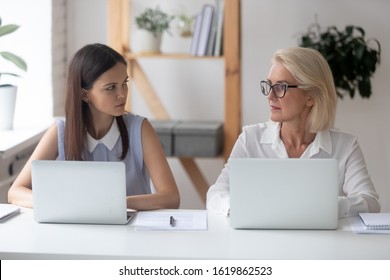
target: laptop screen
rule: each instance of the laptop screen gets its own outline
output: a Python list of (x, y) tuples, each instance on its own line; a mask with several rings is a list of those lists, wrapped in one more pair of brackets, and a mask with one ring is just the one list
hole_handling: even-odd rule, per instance
[(230, 221), (233, 228), (286, 229), (337, 229), (338, 217), (338, 162), (334, 159), (279, 159), (249, 158), (231, 158), (229, 162), (230, 174)]
[(126, 191), (125, 164), (121, 162), (61, 161), (55, 161), (37, 160), (32, 162), (32, 184), (34, 211), (34, 219), (39, 222), (64, 223), (85, 223), (108, 224), (123, 224), (127, 222)]

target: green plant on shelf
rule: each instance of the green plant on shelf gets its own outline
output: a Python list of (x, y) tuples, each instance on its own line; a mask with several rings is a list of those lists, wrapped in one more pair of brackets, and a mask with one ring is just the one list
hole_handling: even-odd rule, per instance
[(175, 18), (163, 11), (158, 6), (155, 8), (147, 8), (138, 16), (135, 19), (136, 24), (139, 29), (143, 29), (148, 31), (152, 33), (156, 36), (165, 32), (169, 33), (170, 25), (171, 21)]

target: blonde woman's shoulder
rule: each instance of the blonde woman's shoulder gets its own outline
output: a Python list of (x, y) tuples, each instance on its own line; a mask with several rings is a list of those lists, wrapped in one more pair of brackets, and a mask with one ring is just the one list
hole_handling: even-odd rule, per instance
[(265, 131), (269, 129), (274, 130), (280, 129), (279, 128), (279, 123), (278, 123), (271, 121), (266, 121), (268, 122), (263, 122), (252, 124), (244, 125), (242, 130), (246, 132), (263, 131)]

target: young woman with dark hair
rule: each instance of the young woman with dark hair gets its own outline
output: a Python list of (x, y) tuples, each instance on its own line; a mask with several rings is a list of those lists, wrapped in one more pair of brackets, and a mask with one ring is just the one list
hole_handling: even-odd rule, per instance
[(69, 65), (66, 91), (65, 114), (65, 120), (57, 119), (44, 135), (30, 158), (8, 192), (8, 202), (26, 207), (33, 207), (31, 171), (31, 161), (36, 160), (117, 161), (123, 161), (126, 167), (127, 208), (142, 210), (165, 208), (178, 208), (180, 201), (179, 193), (173, 176), (157, 135), (147, 118), (124, 111), (128, 92), (128, 85), (127, 63), (121, 55), (106, 45), (100, 44), (90, 44), (80, 49), (74, 56)]

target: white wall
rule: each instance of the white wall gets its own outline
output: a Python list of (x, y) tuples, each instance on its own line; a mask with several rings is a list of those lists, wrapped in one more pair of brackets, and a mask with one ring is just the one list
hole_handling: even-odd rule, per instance
[[(11, 64), (1, 58), (0, 63), (0, 71), (8, 70), (20, 74), (21, 78), (13, 78), (10, 82), (18, 85), (18, 91), (14, 124), (15, 127), (24, 127), (32, 125), (36, 125), (47, 124), (47, 120), (51, 118), (52, 114), (52, 90), (51, 39), (51, 0), (32, 1), (28, 0), (0, 0), (0, 16), (4, 25), (9, 24), (16, 24), (21, 27), (15, 32), (0, 38), (0, 42), (1, 51), (9, 51), (14, 53), (25, 59), (28, 67), (28, 72), (23, 72)], [(3, 82), (10, 77), (4, 76)]]
[[(266, 101), (259, 93), (259, 81), (267, 76), (272, 54), (278, 48), (297, 45), (296, 36), (299, 32), (304, 32), (313, 21), (316, 13), (321, 26), (335, 25), (341, 28), (348, 24), (360, 25), (365, 29), (367, 35), (378, 39), (382, 45), (382, 60), (373, 80), (373, 96), (366, 101), (357, 96), (352, 101), (348, 96), (338, 103), (336, 127), (357, 135), (366, 157), (368, 167), (381, 198), (382, 210), (390, 212), (390, 179), (388, 175), (390, 171), (390, 147), (388, 143), (390, 132), (387, 122), (390, 118), (390, 110), (386, 109), (390, 102), (387, 77), (390, 72), (390, 36), (388, 32), (390, 3), (385, 0), (297, 0), (293, 1), (285, 0), (242, 0), (242, 71), (243, 125), (267, 120), (269, 112)], [(172, 118), (191, 119), (212, 119), (223, 120), (223, 64), (215, 61), (159, 61), (146, 60), (142, 62), (148, 75), (152, 77), (152, 83), (159, 93)], [(69, 0), (69, 16), (71, 20), (68, 33), (70, 54), (87, 42), (107, 42), (106, 13), (107, 0)], [(147, 1), (133, 0), (133, 11), (141, 11), (146, 5), (154, 6), (159, 2), (161, 8), (173, 13), (183, 10), (197, 11), (206, 1), (151, 0)], [(202, 207), (182, 169), (175, 159), (171, 159), (170, 163), (182, 192), (182, 207)], [(190, 39), (178, 38), (175, 32), (174, 37), (164, 36), (162, 50), (165, 52), (189, 50)], [(222, 167), (222, 161), (213, 159), (198, 160), (210, 183), (214, 182)], [(150, 116), (150, 112), (135, 91), (132, 110), (137, 113)]]

